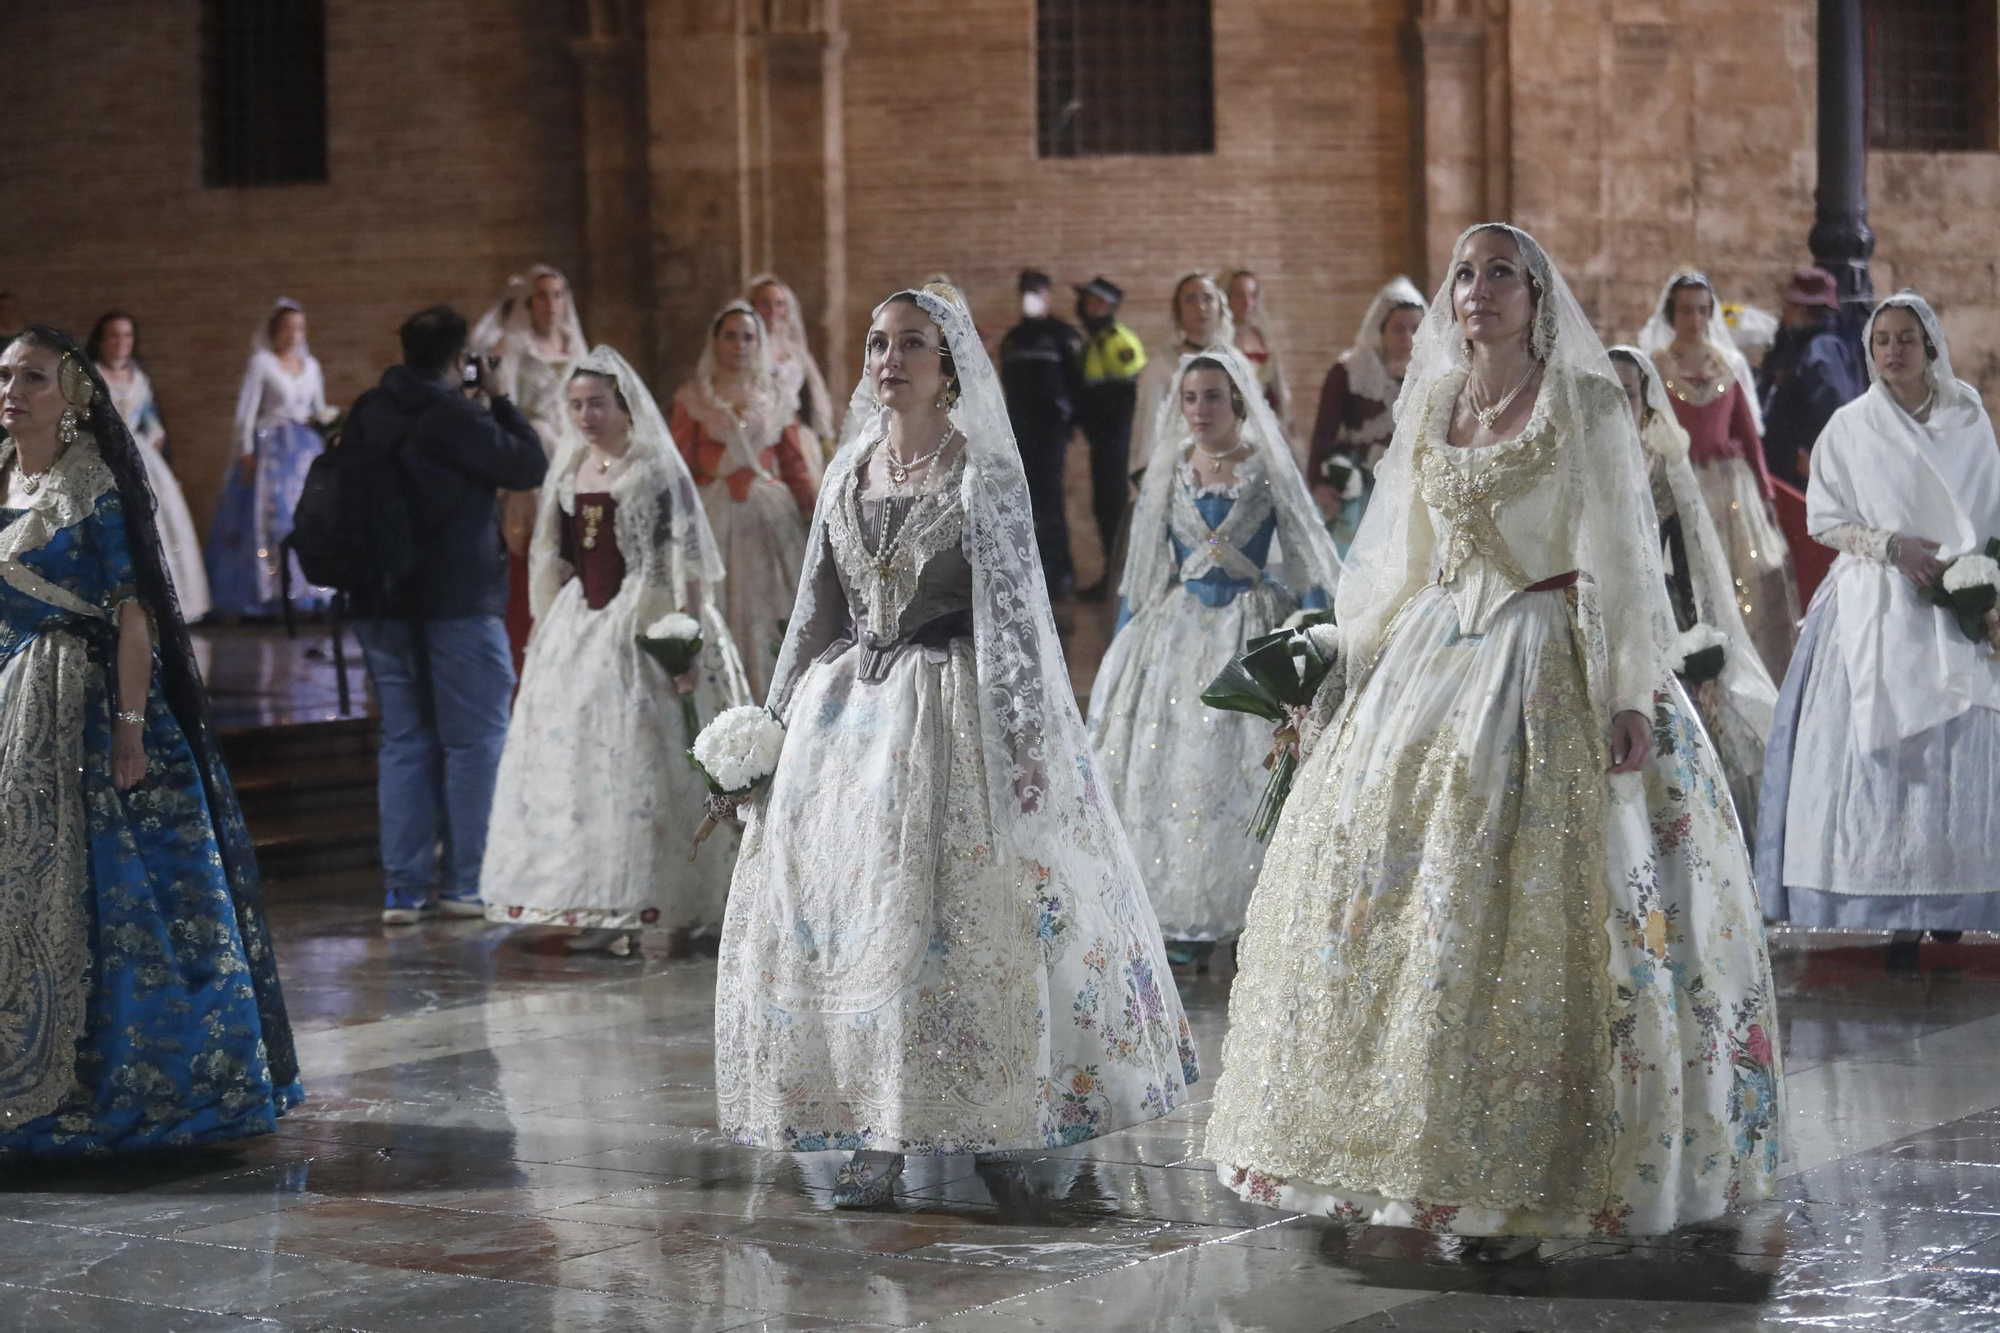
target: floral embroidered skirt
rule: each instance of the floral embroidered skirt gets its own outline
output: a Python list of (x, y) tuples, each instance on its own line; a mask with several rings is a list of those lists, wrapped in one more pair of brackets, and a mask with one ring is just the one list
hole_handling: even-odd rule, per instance
[(1184, 1102), (1196, 1072), (1193, 1044), (1137, 879), (1109, 862), (1094, 882), (1066, 882), (1051, 866), (1072, 857), (1004, 861), (996, 856), (970, 640), (939, 648), (906, 647), (876, 682), (859, 678), (862, 654), (850, 648), (810, 667), (789, 703), (785, 749), (767, 795), (750, 813), (722, 934), (716, 1001), (718, 1125), (739, 1142), (781, 1150), (879, 1149), (925, 1155), (1068, 1145), (1161, 1116)]
[[(580, 580), (572, 580), (560, 591), (532, 639), (498, 772), (481, 881), (488, 919), (509, 924), (624, 929), (719, 926), (733, 868), (736, 833), (719, 827), (691, 863), (687, 857), (708, 796), (705, 780), (684, 755), (693, 742), (666, 670), (635, 645), (641, 619), (633, 608), (641, 588), (635, 576), (612, 602), (598, 611), (588, 607)], [(705, 615), (705, 645), (696, 662), (695, 711), (704, 724), (726, 708), (748, 702), (747, 686), (720, 615)]]
[(1206, 1154), (1243, 1197), (1294, 1211), (1473, 1235), (1657, 1234), (1769, 1194), (1778, 1164), (1779, 1071), (1770, 971), (1748, 861), (1717, 760), (1680, 687), (1667, 681), (1655, 699), (1656, 756), (1640, 774), (1607, 780), (1603, 727), (1588, 705), (1568, 598), (1559, 592), (1519, 595), (1482, 635), (1462, 634), (1450, 595), (1430, 587), (1400, 614), (1383, 657), (1309, 757), (1274, 835), (1243, 939)]
[(1272, 747), (1272, 724), (1243, 714), (1208, 709), (1199, 696), (1249, 638), (1276, 629), (1293, 605), (1268, 584), (1242, 592), (1228, 606), (1209, 606), (1179, 588), (1135, 616), (1118, 635), (1102, 664), (1089, 720), (1092, 746), (1107, 786), (1112, 792), (1166, 939), (1180, 941), (1228, 940), (1240, 934), (1265, 849), (1246, 834), (1268, 778), (1260, 763)]
[(762, 703), (769, 686), (786, 622), (793, 613), (800, 571), (805, 561), (806, 524), (789, 489), (775, 480), (752, 481), (746, 500), (734, 501), (725, 480), (704, 482), (699, 490), (727, 572), (724, 587), (725, 615), (750, 685), (752, 701)]

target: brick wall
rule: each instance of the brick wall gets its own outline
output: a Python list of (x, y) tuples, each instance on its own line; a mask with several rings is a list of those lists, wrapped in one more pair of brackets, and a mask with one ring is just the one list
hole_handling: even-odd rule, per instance
[[(0, 5), (0, 48), (15, 55), (9, 87), (8, 209), (0, 212), (0, 280), (28, 316), (82, 330), (111, 304), (138, 315), (189, 501), (205, 522), (226, 456), (231, 408), (250, 332), (279, 293), (304, 301), (333, 399), (350, 400), (395, 358), (394, 327), (407, 311), (442, 298), (475, 315), (514, 269), (543, 258), (581, 278), (584, 216), (577, 65), (568, 44), (582, 17), (559, 0), (328, 0), (331, 184), (215, 191), (200, 186), (198, 3), (193, 0), (95, 0), (90, 6)], [(1013, 321), (1015, 270), (1033, 264), (1070, 283), (1103, 271), (1128, 289), (1127, 318), (1153, 346), (1165, 341), (1169, 287), (1185, 268), (1251, 266), (1265, 278), (1271, 324), (1306, 423), (1323, 373), (1386, 276), (1421, 269), (1422, 181), (1406, 0), (1228, 0), (1215, 6), (1217, 152), (1213, 157), (1040, 160), (1034, 153), (1033, 0), (855, 0), (844, 7), (846, 312), (826, 365), (837, 396), (852, 386), (867, 311), (885, 293), (940, 269), (958, 278), (991, 333)], [(1806, 0), (1512, 0), (1509, 37), (1513, 215), (1547, 242), (1607, 336), (1630, 337), (1672, 266), (1703, 265), (1728, 297), (1773, 306), (1812, 221), (1814, 9)], [(2000, 265), (1993, 242), (2000, 155), (1876, 155), (1869, 169), (1879, 291), (1914, 282), (1940, 305), (1962, 373), (2000, 392)], [(686, 369), (663, 363), (663, 385)]]
[[(1510, 11), (1515, 218), (1547, 244), (1608, 340), (1634, 337), (1671, 270), (1701, 266), (1726, 298), (1778, 309), (1778, 294), (1791, 270), (1810, 259), (1804, 242), (1814, 215), (1817, 58), (1815, 8), (1804, 0), (1515, 0)], [(2000, 228), (2000, 154), (1872, 154), (1868, 172), (1870, 218), (1878, 239), (1872, 277), (1879, 297), (1913, 284), (1937, 306), (1952, 341), (1955, 369), (2000, 406)]]
[[(957, 0), (948, 10), (928, 0), (870, 0), (845, 6), (849, 346), (837, 352), (828, 376), (851, 388), (869, 309), (887, 293), (942, 269), (962, 284), (985, 331), (998, 333), (1018, 318), (1013, 282), (1021, 266), (1041, 267), (1067, 285), (1103, 272), (1127, 291), (1126, 318), (1150, 347), (1166, 342), (1171, 285), (1187, 269), (1251, 267), (1264, 278), (1272, 333), (1308, 421), (1322, 377), (1382, 282), (1413, 262), (1410, 74), (1398, 50), (1403, 0), (1228, 0), (1215, 6), (1216, 153), (1212, 158), (1125, 157), (1042, 160), (1035, 155), (1034, 0)], [(1058, 294), (1058, 313), (1071, 314), (1067, 289)]]
[(326, 369), (330, 399), (351, 400), (399, 356), (394, 331), (407, 312), (443, 299), (475, 318), (514, 269), (541, 258), (575, 272), (582, 249), (577, 97), (568, 5), (541, 0), (328, 0), (329, 184), (212, 191), (201, 186), (199, 5), (190, 0), (94, 0), (89, 5), (0, 5), (0, 49), (9, 53), (7, 207), (0, 211), (0, 288), (17, 293), (23, 316), (84, 332), (104, 308), (125, 307), (141, 321), (144, 352), (166, 416), (175, 466), (199, 521), (205, 523), (221, 480), (235, 396), (253, 330), (277, 295), (292, 295), (308, 308), (311, 347)]

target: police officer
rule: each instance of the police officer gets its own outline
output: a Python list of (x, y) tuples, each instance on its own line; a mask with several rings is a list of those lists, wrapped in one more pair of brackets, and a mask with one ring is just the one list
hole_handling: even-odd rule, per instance
[(1064, 510), (1064, 468), (1081, 388), (1082, 337), (1073, 326), (1049, 313), (1050, 276), (1032, 268), (1019, 274), (1023, 319), (1003, 337), (1000, 347), (1000, 378), (1027, 481), (1043, 569), (1051, 598), (1072, 596), (1076, 583)]
[(1113, 565), (1114, 544), (1129, 499), (1128, 460), (1135, 408), (1138, 378), (1147, 361), (1141, 340), (1116, 317), (1123, 295), (1121, 288), (1100, 275), (1076, 289), (1078, 315), (1087, 331), (1078, 418), (1090, 448), (1093, 511), (1106, 560), (1105, 578), (1082, 594), (1091, 601), (1104, 597), (1120, 572)]

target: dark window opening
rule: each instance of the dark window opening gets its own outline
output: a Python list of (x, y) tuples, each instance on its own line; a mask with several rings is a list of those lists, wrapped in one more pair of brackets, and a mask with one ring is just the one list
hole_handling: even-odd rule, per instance
[(1994, 0), (1864, 0), (1868, 147), (1888, 151), (1941, 152), (1995, 150), (2000, 143), (2000, 54), (1997, 50)]
[(324, 0), (203, 0), (204, 182), (211, 187), (255, 186), (328, 180)]
[(1214, 152), (1213, 42), (1210, 0), (1037, 0), (1037, 147), (1041, 157), (1072, 157), (1119, 154), (1197, 154)]

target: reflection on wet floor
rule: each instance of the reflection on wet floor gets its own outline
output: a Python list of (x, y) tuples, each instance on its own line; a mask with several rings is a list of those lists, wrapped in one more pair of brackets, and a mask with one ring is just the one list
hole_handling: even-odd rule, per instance
[[(1796, 1160), (1777, 1198), (1666, 1237), (1550, 1242), (1536, 1259), (1496, 1268), (1466, 1263), (1453, 1239), (1284, 1216), (1237, 1200), (1200, 1156), (1207, 1104), (1077, 1147), (992, 1161), (913, 1160), (892, 1209), (860, 1214), (831, 1208), (833, 1157), (787, 1157), (723, 1143), (715, 1129), (711, 1061), (713, 962), (568, 956), (555, 935), (459, 921), (385, 931), (357, 897), (273, 905), (310, 1096), (276, 1136), (231, 1149), (116, 1163), (9, 1166), (0, 1183), (0, 1327), (103, 1330), (424, 1329), (974, 1330), (1605, 1330), (1979, 1330), (2000, 1328), (2000, 948), (1977, 942), (1930, 949), (1918, 976), (1886, 974), (1880, 949), (1848, 937), (1784, 933), (1777, 941)], [(1230, 974), (1225, 961), (1212, 976), (1180, 978), (1207, 1069), (1216, 1070)]]

